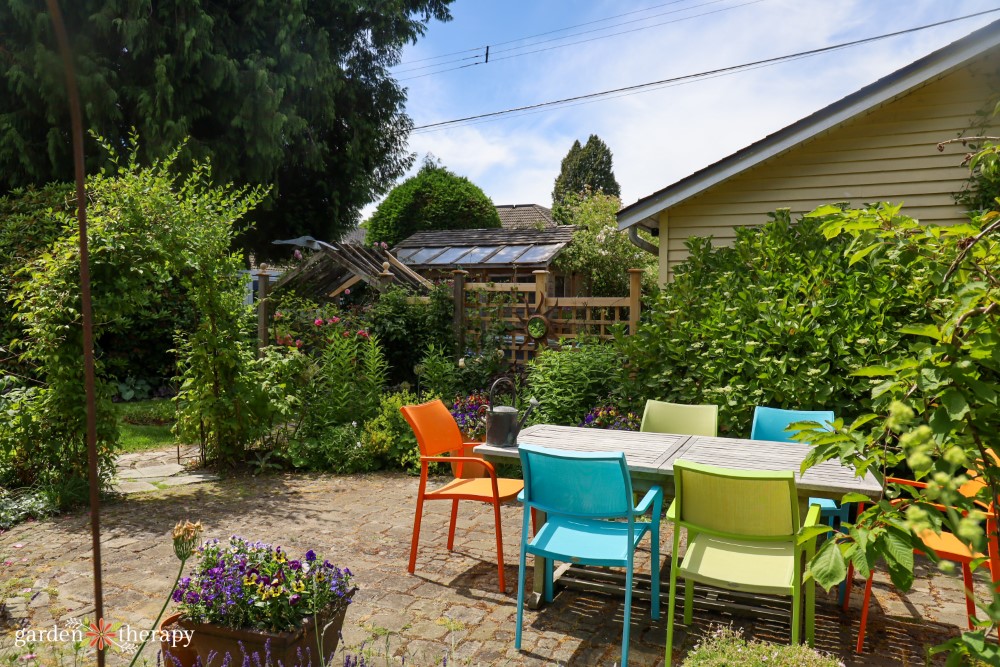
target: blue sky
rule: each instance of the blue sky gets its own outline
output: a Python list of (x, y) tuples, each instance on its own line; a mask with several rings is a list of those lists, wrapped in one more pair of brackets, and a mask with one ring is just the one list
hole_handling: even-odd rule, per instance
[[(714, 69), (813, 49), (1000, 7), (998, 0), (646, 0), (457, 0), (452, 6), (453, 21), (431, 24), (425, 37), (405, 51), (396, 76), (408, 90), (407, 110), (416, 126)], [(753, 70), (617, 98), (411, 135), (408, 148), (420, 156), (430, 152), (450, 169), (480, 185), (496, 204), (550, 203), (552, 186), (562, 159), (575, 139), (583, 141), (594, 132), (610, 146), (624, 204), (629, 204), (761, 138), (1000, 17), (1000, 12), (900, 37)], [(477, 60), (455, 60), (482, 54), (482, 50), (425, 60), (492, 44), (490, 64), (437, 72)], [(590, 25), (525, 40), (521, 38), (586, 23)], [(631, 33), (599, 39), (592, 38), (633, 29)], [(550, 48), (589, 38), (587, 43)], [(547, 51), (513, 57), (539, 48)]]

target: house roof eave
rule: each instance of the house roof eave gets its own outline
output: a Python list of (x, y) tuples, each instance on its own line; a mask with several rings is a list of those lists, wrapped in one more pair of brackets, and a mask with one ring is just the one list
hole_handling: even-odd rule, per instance
[(770, 158), (780, 154), (850, 119), (888, 102), (923, 84), (954, 70), (988, 50), (1000, 44), (1000, 21), (996, 21), (876, 81), (869, 85), (703, 169), (620, 210), (617, 215), (619, 231), (637, 224), (655, 225), (659, 213), (712, 187)]

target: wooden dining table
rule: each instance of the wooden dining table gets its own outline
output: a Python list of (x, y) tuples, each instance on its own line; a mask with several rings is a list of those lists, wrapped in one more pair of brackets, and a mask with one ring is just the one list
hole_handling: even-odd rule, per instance
[[(809, 498), (826, 498), (839, 501), (846, 493), (855, 492), (876, 500), (882, 493), (882, 485), (869, 473), (859, 476), (853, 467), (842, 465), (837, 459), (820, 463), (801, 473), (799, 468), (812, 447), (803, 443), (626, 431), (539, 424), (524, 429), (518, 434), (517, 445), (530, 444), (555, 449), (591, 452), (624, 452), (635, 490), (642, 490), (654, 485), (660, 486), (668, 499), (674, 495), (673, 463), (681, 459), (698, 463), (750, 471), (793, 471), (800, 500), (800, 515), (804, 518)], [(474, 447), (474, 452), (495, 463), (520, 463), (519, 448), (482, 444)], [(536, 556), (534, 572), (534, 591), (542, 591), (543, 562)], [(540, 595), (534, 594), (527, 599), (533, 609), (541, 604)]]

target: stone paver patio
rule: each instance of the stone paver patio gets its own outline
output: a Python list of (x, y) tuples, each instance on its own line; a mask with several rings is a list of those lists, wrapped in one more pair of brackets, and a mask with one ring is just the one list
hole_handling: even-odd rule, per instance
[(219, 480), (218, 476), (208, 471), (194, 469), (200, 462), (199, 447), (192, 445), (183, 445), (176, 449), (172, 448), (124, 454), (117, 459), (116, 481), (113, 488), (120, 493), (128, 494), (147, 492), (170, 487)]
[[(397, 656), (392, 664), (421, 665), (459, 664), (480, 665), (613, 665), (619, 657), (623, 599), (567, 590), (539, 612), (525, 611), (524, 652), (513, 650), (520, 507), (512, 505), (502, 509), (508, 593), (497, 591), (491, 507), (462, 502), (453, 554), (445, 549), (449, 503), (427, 503), (416, 575), (407, 575), (406, 568), (418, 480), (399, 473), (358, 476), (292, 475), (230, 479), (159, 489), (103, 506), (102, 523), (106, 619), (147, 629), (169, 592), (177, 566), (168, 534), (178, 519), (202, 520), (208, 537), (226, 538), (233, 534), (269, 541), (301, 554), (310, 548), (353, 571), (360, 590), (348, 613), (342, 646), (356, 653), (364, 643)], [(842, 614), (835, 605), (835, 592), (821, 593), (817, 613), (817, 648), (838, 654), (847, 665), (924, 665), (924, 648), (958, 634), (964, 612), (960, 577), (942, 575), (924, 561), (912, 591), (905, 597), (895, 593), (884, 576), (877, 576), (865, 656), (852, 653), (860, 615), (861, 586), (855, 589), (850, 613)], [(14, 577), (25, 577), (32, 582), (9, 602), (9, 618), (0, 622), (0, 655), (11, 648), (15, 626), (41, 629), (93, 614), (89, 522), (86, 513), (21, 525), (0, 536), (0, 585)], [(789, 640), (787, 623), (696, 611), (694, 628), (678, 627), (678, 644), (690, 648), (714, 622), (734, 623), (751, 636), (783, 643)], [(648, 602), (633, 604), (631, 665), (663, 665), (665, 620), (650, 621)], [(664, 553), (669, 553), (670, 532), (665, 522), (661, 539)], [(127, 660), (115, 655), (109, 664), (127, 664)], [(155, 665), (155, 648), (145, 651)]]

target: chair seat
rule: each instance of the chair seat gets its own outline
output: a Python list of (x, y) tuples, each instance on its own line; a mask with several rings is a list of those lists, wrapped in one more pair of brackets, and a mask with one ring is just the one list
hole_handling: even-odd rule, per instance
[[(551, 516), (527, 545), (527, 552), (562, 561), (590, 565), (627, 565), (629, 548), (628, 541), (628, 523), (603, 520), (591, 520), (561, 516)], [(650, 528), (650, 524), (634, 522), (634, 543), (637, 544)]]
[(680, 574), (684, 578), (728, 589), (764, 594), (791, 595), (795, 573), (794, 544), (786, 542), (743, 541), (700, 534), (689, 544), (680, 568)]
[[(465, 479), (457, 478), (441, 487), (426, 493), (425, 499), (446, 498), (457, 498), (492, 502), (493, 494), (491, 478), (471, 478)], [(523, 488), (523, 481), (518, 479), (498, 478), (497, 483), (500, 501), (507, 501), (516, 497)]]
[(919, 536), (925, 545), (936, 553), (939, 557), (956, 562), (967, 563), (974, 559), (985, 557), (979, 552), (974, 553), (953, 534), (947, 532), (939, 534), (929, 529), (921, 532)]

